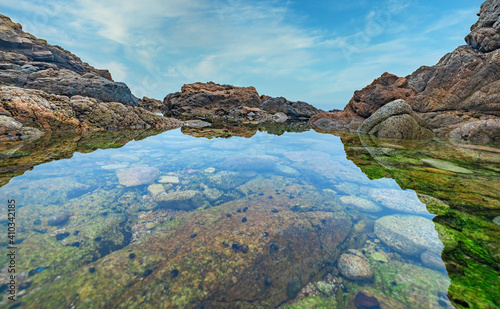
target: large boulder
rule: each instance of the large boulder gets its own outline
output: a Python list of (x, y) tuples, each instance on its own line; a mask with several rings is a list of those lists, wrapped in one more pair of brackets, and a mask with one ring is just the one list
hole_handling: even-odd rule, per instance
[(481, 11), (479, 14), (479, 21), (471, 27), (471, 32), (465, 39), (468, 45), (469, 46), (482, 52), (490, 52), (499, 48), (500, 48), (500, 3), (495, 0), (487, 0), (481, 7)]
[(419, 255), (428, 250), (434, 252), (440, 253), (444, 247), (438, 236), (432, 221), (422, 217), (410, 215), (389, 215), (381, 218), (375, 221), (374, 230), (378, 238), (388, 246), (399, 253), (412, 256)]
[(404, 100), (396, 100), (383, 106), (362, 123), (358, 130), (361, 133), (367, 133), (382, 138), (411, 139), (422, 139), (431, 138), (435, 135), (429, 128), (425, 121), (420, 118)]
[(13, 22), (6, 16), (0, 15), (0, 84), (16, 86), (43, 90), (50, 93), (69, 96), (80, 95), (91, 97), (104, 102), (118, 102), (128, 105), (137, 105), (137, 99), (131, 93), (130, 89), (124, 83), (115, 83), (112, 79), (109, 71), (97, 69), (84, 62), (76, 56), (58, 46), (53, 46), (44, 41), (24, 32), (21, 25)]

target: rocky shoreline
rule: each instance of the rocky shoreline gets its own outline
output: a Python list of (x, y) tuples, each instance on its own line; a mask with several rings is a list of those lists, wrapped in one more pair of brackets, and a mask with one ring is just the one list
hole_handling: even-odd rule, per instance
[(307, 123), (317, 130), (350, 130), (385, 138), (408, 139), (429, 139), (435, 136), (476, 143), (495, 143), (500, 141), (500, 7), (497, 1), (489, 0), (482, 5), (478, 21), (465, 39), (467, 44), (446, 55), (433, 67), (422, 67), (409, 76), (401, 77), (386, 73), (365, 88), (356, 92), (343, 111), (324, 112), (305, 102), (292, 102), (282, 97), (274, 98), (259, 94), (254, 87), (241, 87), (217, 84), (213, 82), (185, 84), (179, 92), (169, 94), (161, 101), (145, 97), (141, 99), (136, 98), (125, 84), (114, 82), (109, 71), (94, 68), (59, 46), (54, 46), (23, 31), (21, 25), (12, 22), (8, 17), (0, 15), (0, 118), (0, 141), (13, 140), (55, 131), (71, 131), (104, 130), (126, 128), (174, 128), (185, 126), (197, 128), (209, 126), (214, 123), (254, 124), (269, 123)]

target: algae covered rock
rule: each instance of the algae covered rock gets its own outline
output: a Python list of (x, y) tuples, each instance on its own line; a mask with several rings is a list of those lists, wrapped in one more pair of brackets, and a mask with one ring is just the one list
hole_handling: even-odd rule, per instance
[(193, 210), (203, 206), (205, 204), (202, 197), (201, 193), (197, 191), (193, 190), (188, 190), (184, 191), (177, 191), (169, 193), (163, 194), (157, 196), (156, 201), (160, 207), (163, 207), (176, 210)]
[(354, 280), (367, 280), (373, 277), (373, 271), (370, 265), (366, 259), (362, 257), (356, 255), (348, 254), (342, 254), (338, 261), (338, 268), (342, 275), (349, 279)]
[(443, 248), (443, 244), (439, 239), (433, 222), (422, 217), (409, 215), (393, 215), (383, 217), (375, 221), (374, 229), (377, 236), (380, 240), (393, 249), (401, 253), (408, 255), (415, 255), (420, 254), (427, 250), (431, 250), (437, 252), (441, 252)]

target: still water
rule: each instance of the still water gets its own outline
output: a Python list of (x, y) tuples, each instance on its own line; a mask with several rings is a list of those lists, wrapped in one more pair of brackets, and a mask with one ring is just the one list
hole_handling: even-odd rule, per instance
[[(78, 136), (1, 144), (2, 199), (5, 211), (1, 213), (0, 289), (3, 296), (2, 307), (46, 308), (500, 308), (500, 259), (500, 151), (496, 148), (481, 146), (457, 146), (445, 141), (404, 144), (345, 133), (325, 134), (309, 131), (278, 134), (241, 129), (236, 133), (230, 130), (175, 130), (152, 135), (110, 133), (87, 137)], [(9, 301), (9, 275), (7, 199), (16, 203), (16, 302)]]

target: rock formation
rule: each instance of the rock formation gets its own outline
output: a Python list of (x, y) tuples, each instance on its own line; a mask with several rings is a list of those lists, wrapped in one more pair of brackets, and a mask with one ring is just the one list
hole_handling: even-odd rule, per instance
[(329, 129), (342, 127), (357, 130), (363, 121), (384, 105), (397, 99), (406, 100), (413, 110), (425, 120), (437, 135), (475, 142), (491, 142), (500, 141), (500, 20), (500, 6), (497, 0), (488, 0), (482, 5), (479, 20), (471, 29), (471, 33), (465, 39), (467, 44), (444, 56), (436, 65), (431, 67), (423, 66), (409, 76), (401, 77), (386, 73), (362, 90), (356, 92), (343, 111), (335, 113), (325, 113), (313, 116), (309, 123), (320, 129)]
[(291, 102), (283, 98), (272, 98), (268, 96), (260, 96), (254, 87), (239, 87), (228, 85), (222, 85), (211, 82), (206, 83), (201, 83), (187, 84), (183, 86), (180, 92), (170, 94), (165, 97), (163, 111), (165, 115), (176, 116), (215, 118), (223, 118), (237, 122), (252, 121), (261, 122), (281, 120), (286, 121), (284, 114), (288, 118), (294, 120), (307, 120), (313, 115), (321, 112), (312, 106), (304, 102)]
[(37, 38), (30, 34), (23, 31), (21, 25), (13, 22), (6, 16), (0, 15), (0, 84), (43, 90), (50, 93), (69, 96), (80, 95), (94, 98), (104, 102), (118, 102), (128, 105), (137, 105), (137, 99), (131, 93), (129, 88), (123, 83), (114, 82), (109, 71), (96, 69), (81, 60), (76, 56), (58, 46), (49, 45), (46, 41)]

